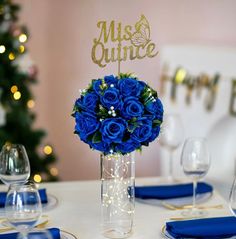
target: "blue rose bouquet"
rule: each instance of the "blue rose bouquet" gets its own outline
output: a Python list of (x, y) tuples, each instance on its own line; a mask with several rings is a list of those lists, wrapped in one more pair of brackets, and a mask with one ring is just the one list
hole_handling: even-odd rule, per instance
[(148, 146), (150, 142), (154, 141), (159, 134), (161, 125), (163, 118), (163, 107), (156, 91), (146, 84), (129, 74), (120, 74), (120, 78), (116, 77), (112, 75), (103, 77), (105, 79), (97, 79), (92, 81), (88, 88), (81, 91), (81, 96), (75, 102), (72, 116), (75, 118), (75, 134), (78, 134), (81, 140), (89, 145), (93, 149), (98, 150), (105, 154), (116, 153), (126, 154), (138, 149), (141, 149), (142, 145)]

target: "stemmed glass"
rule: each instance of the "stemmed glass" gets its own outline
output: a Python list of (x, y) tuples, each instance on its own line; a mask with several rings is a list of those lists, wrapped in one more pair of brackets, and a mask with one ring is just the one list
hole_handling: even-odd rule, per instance
[(5, 144), (2, 149), (0, 155), (0, 178), (4, 184), (8, 185), (13, 184), (21, 184), (27, 181), (30, 175), (30, 165), (28, 157), (25, 149), (23, 145), (19, 144)]
[(234, 216), (236, 216), (236, 177), (233, 182), (233, 184), (230, 192), (229, 203), (230, 208)]
[(204, 216), (205, 212), (200, 210), (196, 208), (196, 197), (197, 181), (201, 178), (205, 176), (210, 166), (210, 156), (207, 145), (206, 140), (203, 138), (196, 137), (194, 138), (189, 138), (185, 141), (182, 152), (181, 158), (181, 162), (183, 169), (184, 173), (193, 180), (193, 203), (192, 207), (189, 211), (185, 211), (182, 213), (186, 216), (188, 216), (197, 217)]
[(164, 116), (160, 138), (160, 144), (164, 147), (169, 151), (169, 166), (168, 181), (174, 181), (173, 178), (173, 156), (176, 149), (180, 146), (183, 141), (184, 137), (184, 131), (182, 121), (179, 115), (177, 114), (166, 114)]
[(40, 197), (37, 189), (34, 183), (30, 182), (26, 184), (21, 185), (17, 184), (10, 184), (8, 192), (6, 197), (5, 208), (5, 215), (10, 225), (14, 227), (20, 233), (18, 237), (20, 239), (24, 239), (31, 238), (28, 234), (31, 229), (35, 226), (41, 215), (42, 211), (42, 207)]

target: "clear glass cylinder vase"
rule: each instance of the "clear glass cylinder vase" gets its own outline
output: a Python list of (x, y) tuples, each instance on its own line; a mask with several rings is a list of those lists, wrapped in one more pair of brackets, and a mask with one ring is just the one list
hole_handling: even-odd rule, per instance
[(102, 213), (102, 233), (105, 237), (110, 238), (126, 238), (130, 236), (132, 232), (133, 221), (134, 213), (134, 197), (135, 175), (135, 168), (134, 153), (123, 155), (115, 153), (113, 154), (105, 155), (101, 154), (101, 191)]

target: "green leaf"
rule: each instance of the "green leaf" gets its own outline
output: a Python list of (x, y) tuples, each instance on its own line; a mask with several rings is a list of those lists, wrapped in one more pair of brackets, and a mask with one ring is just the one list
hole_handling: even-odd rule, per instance
[(102, 138), (102, 134), (98, 131), (96, 131), (92, 138), (92, 142), (94, 143), (98, 143), (101, 142)]
[(157, 125), (161, 125), (162, 121), (161, 121), (157, 119), (155, 119), (154, 121), (153, 119), (153, 124)]
[(120, 73), (119, 76), (120, 79), (126, 78), (130, 78), (131, 77), (135, 79), (136, 79), (136, 76), (132, 75), (135, 73)]

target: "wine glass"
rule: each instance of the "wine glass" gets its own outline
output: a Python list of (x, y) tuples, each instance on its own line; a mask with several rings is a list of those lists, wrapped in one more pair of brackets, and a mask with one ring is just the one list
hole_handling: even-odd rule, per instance
[(233, 184), (230, 192), (229, 203), (230, 209), (234, 216), (236, 216), (236, 177), (233, 182)]
[(30, 175), (30, 165), (28, 157), (24, 146), (20, 144), (5, 144), (2, 149), (0, 155), (0, 178), (3, 183), (7, 185), (13, 184), (17, 184), (15, 183), (21, 184), (27, 181)]
[(201, 178), (205, 176), (209, 169), (210, 165), (210, 156), (207, 145), (206, 140), (206, 139), (198, 137), (193, 137), (195, 138), (189, 138), (185, 141), (182, 152), (181, 158), (181, 162), (183, 169), (184, 173), (190, 178), (193, 180), (193, 203), (192, 208), (188, 211), (184, 211), (183, 214), (187, 216), (197, 217), (204, 216), (205, 212), (200, 210), (196, 208), (196, 197), (197, 181)]
[(25, 184), (11, 184), (8, 191), (6, 198), (5, 207), (5, 215), (10, 225), (20, 232), (18, 239), (26, 239), (31, 237), (28, 237), (28, 232), (35, 226), (41, 215), (42, 207), (40, 197), (37, 188), (33, 182), (28, 182)]
[(164, 117), (162, 125), (162, 129), (160, 137), (160, 144), (168, 150), (169, 154), (169, 166), (168, 181), (174, 181), (173, 178), (173, 156), (176, 149), (180, 146), (183, 141), (184, 137), (184, 131), (182, 121), (179, 115), (177, 114), (165, 114)]

